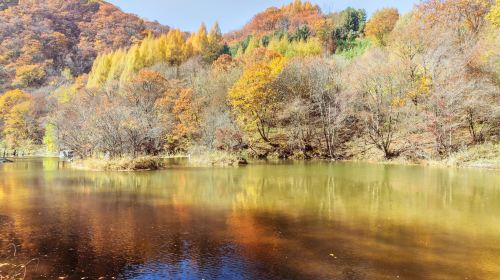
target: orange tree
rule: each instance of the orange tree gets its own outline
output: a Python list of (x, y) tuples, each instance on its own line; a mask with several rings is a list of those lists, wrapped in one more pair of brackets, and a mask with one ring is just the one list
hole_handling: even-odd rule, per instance
[(387, 42), (386, 41), (386, 37), (394, 28), (399, 18), (399, 13), (397, 9), (393, 8), (386, 8), (377, 11), (367, 23), (365, 29), (365, 34), (370, 38), (374, 39), (379, 45), (385, 46)]

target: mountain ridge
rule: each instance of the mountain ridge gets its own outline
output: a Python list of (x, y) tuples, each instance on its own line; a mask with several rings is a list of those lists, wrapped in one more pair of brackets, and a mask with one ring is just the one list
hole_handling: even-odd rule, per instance
[(96, 56), (100, 53), (112, 51), (121, 48), (125, 48), (141, 40), (149, 33), (157, 34), (166, 33), (170, 28), (155, 22), (148, 21), (129, 13), (125, 13), (121, 9), (106, 1), (82, 0), (43, 0), (39, 1), (25, 0), (1, 0), (0, 8), (0, 89), (39, 87), (50, 83), (53, 79), (65, 71), (75, 76), (88, 73)]

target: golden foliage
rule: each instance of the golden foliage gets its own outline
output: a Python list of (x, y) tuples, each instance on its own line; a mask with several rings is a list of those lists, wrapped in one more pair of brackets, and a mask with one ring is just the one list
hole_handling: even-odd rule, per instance
[[(97, 55), (128, 47), (144, 38), (149, 33), (158, 34), (168, 31), (168, 28), (156, 23), (147, 22), (134, 15), (125, 13), (116, 7), (104, 1), (58, 0), (45, 0), (43, 1), (18, 1), (8, 9), (0, 9), (0, 14), (2, 30), (8, 32), (0, 32), (0, 61), (11, 69), (17, 69), (37, 65), (37, 74), (46, 73), (46, 79), (38, 78), (31, 82), (29, 77), (22, 77), (14, 81), (13, 75), (9, 75), (5, 84), (10, 85), (14, 82), (16, 87), (30, 87), (49, 82), (58, 77), (62, 69), (69, 68), (75, 76), (86, 73)], [(3, 81), (0, 85), (1, 91)]]
[(394, 28), (399, 18), (399, 13), (397, 9), (391, 8), (387, 8), (376, 11), (372, 17), (367, 23), (365, 29), (365, 34), (369, 37), (374, 39), (378, 44), (382, 45), (386, 45), (386, 37)]
[(10, 147), (17, 147), (24, 141), (30, 141), (30, 133), (27, 118), (32, 102), (32, 97), (20, 90), (13, 90), (5, 93), (4, 95), (0, 96), (0, 118), (4, 124), (3, 131), (6, 141)]
[(295, 1), (280, 8), (269, 8), (263, 12), (258, 14), (241, 30), (226, 35), (226, 37), (230, 43), (242, 40), (251, 35), (259, 37), (272, 34), (275, 30), (285, 30), (293, 33), (298, 28), (305, 25), (312, 27), (319, 26), (319, 23), (323, 21), (323, 16), (318, 5), (314, 5), (309, 1), (305, 1), (295, 0)]
[[(277, 109), (278, 103), (278, 92), (271, 86), (274, 80), (283, 68), (286, 60), (281, 55), (267, 51), (266, 55), (260, 57), (266, 57), (266, 59), (257, 60), (253, 60), (246, 69), (239, 80), (235, 84), (230, 91), (228, 97), (232, 107), (235, 111), (237, 120), (246, 131), (254, 133), (258, 132), (261, 137), (264, 141), (269, 142), (269, 135)], [(259, 49), (261, 52), (265, 50)]]
[(16, 75), (12, 85), (17, 86), (24, 87), (37, 86), (43, 84), (44, 80), (45, 80), (46, 74), (43, 68), (43, 66), (39, 65), (26, 65), (16, 68)]
[(440, 24), (454, 28), (466, 28), (474, 34), (478, 32), (484, 25), (486, 16), (489, 12), (495, 0), (427, 0), (420, 3), (417, 7), (417, 13), (427, 25), (433, 26), (437, 24)]
[(491, 23), (494, 26), (498, 28), (499, 26), (500, 28), (500, 1), (497, 0), (495, 4), (491, 9), (491, 11), (487, 14), (487, 18)]

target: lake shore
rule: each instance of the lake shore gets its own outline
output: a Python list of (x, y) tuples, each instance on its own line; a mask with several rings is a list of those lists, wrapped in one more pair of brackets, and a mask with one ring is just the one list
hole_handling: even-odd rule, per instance
[(239, 155), (218, 151), (213, 151), (200, 154), (192, 155), (157, 156), (145, 156), (134, 158), (119, 158), (115, 159), (91, 158), (81, 160), (77, 160), (71, 163), (71, 167), (78, 170), (99, 171), (150, 171), (166, 169), (173, 166), (169, 161), (175, 159), (187, 159), (186, 166), (191, 167), (235, 167), (248, 164), (247, 160)]
[[(147, 171), (162, 170), (170, 168), (174, 166), (166, 161), (181, 157), (148, 157), (150, 158), (126, 159), (111, 160), (97, 159), (93, 159), (79, 160), (71, 163), (71, 168), (78, 170), (95, 171)], [(353, 162), (392, 165), (405, 165), (424, 166), (449, 168), (485, 169), (490, 170), (500, 170), (500, 159), (493, 160), (489, 159), (480, 159), (475, 161), (465, 162), (459, 162), (449, 159), (440, 161), (434, 160), (411, 161), (402, 159), (397, 159), (393, 160), (384, 160), (380, 161), (372, 160), (339, 160), (336, 162)], [(190, 159), (186, 157), (187, 162), (182, 166), (187, 167), (202, 167), (206, 168), (217, 167), (239, 167), (251, 164), (244, 159), (238, 158), (223, 158), (219, 159), (196, 157)], [(316, 160), (300, 160), (306, 162), (311, 162)], [(315, 159), (321, 161), (326, 161), (328, 160)]]
[[(81, 160), (76, 160), (70, 163), (71, 168), (78, 170), (97, 171), (149, 171), (173, 168), (171, 160), (180, 159), (187, 160), (181, 164), (185, 167), (236, 167), (248, 164), (247, 158), (238, 153), (230, 153), (219, 151), (198, 150), (190, 154), (169, 155), (155, 156), (144, 156), (133, 159), (128, 157), (112, 159), (98, 158), (89, 158)], [(443, 167), (466, 168), (500, 170), (500, 144), (485, 144), (480, 145), (454, 153), (449, 157), (442, 159), (419, 159), (417, 160), (400, 157), (394, 159), (388, 160), (373, 154), (348, 159), (338, 160), (340, 162), (344, 161), (349, 162), (366, 162), (376, 164), (407, 165), (413, 165)], [(299, 160), (302, 161), (329, 161), (326, 159), (314, 158), (310, 160)], [(7, 163), (16, 158), (7, 158), (4, 160), (0, 159), (0, 163)], [(279, 159), (268, 159), (272, 161)], [(46, 157), (44, 154), (39, 157)], [(249, 157), (250, 162), (254, 161)]]
[(162, 157), (150, 156), (144, 156), (146, 157), (130, 158), (107, 159), (101, 158), (90, 158), (72, 161), (70, 167), (77, 170), (94, 171), (152, 171), (157, 170), (164, 169), (166, 166), (165, 162), (167, 158)]

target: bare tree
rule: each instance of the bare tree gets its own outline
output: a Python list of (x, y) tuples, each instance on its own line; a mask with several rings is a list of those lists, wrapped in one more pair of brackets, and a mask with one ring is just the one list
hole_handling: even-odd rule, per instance
[(289, 123), (288, 127), (293, 139), (299, 139), (304, 153), (310, 149), (315, 139), (319, 137), (324, 149), (324, 153), (327, 157), (332, 159), (337, 157), (336, 150), (338, 146), (342, 141), (340, 132), (346, 127), (348, 118), (351, 114), (351, 98), (349, 92), (345, 91), (342, 82), (342, 71), (341, 62), (329, 61), (318, 58), (309, 58), (307, 59), (297, 59), (289, 63), (278, 79), (276, 85), (283, 98), (282, 102), (285, 109), (284, 120)]
[(381, 49), (374, 49), (359, 59), (351, 65), (349, 76), (350, 80), (350, 87), (353, 92), (357, 94), (360, 117), (364, 124), (365, 128), (367, 142), (373, 145), (384, 153), (385, 158), (392, 158), (398, 156), (404, 148), (394, 145), (404, 137), (400, 134), (402, 121), (406, 117), (405, 112), (402, 108), (405, 104), (405, 96), (404, 96), (406, 84), (399, 65), (388, 53)]

